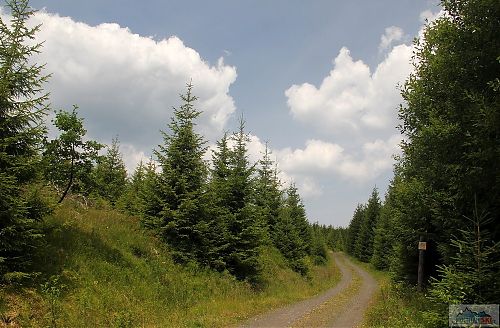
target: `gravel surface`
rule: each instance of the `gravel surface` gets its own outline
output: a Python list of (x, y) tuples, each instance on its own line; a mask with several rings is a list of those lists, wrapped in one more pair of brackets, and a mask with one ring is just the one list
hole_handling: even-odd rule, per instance
[[(312, 324), (315, 327), (355, 327), (361, 323), (364, 312), (371, 300), (374, 293), (377, 289), (377, 283), (373, 277), (363, 269), (353, 263), (342, 253), (333, 254), (335, 262), (341, 273), (341, 279), (337, 285), (324, 293), (309, 299), (280, 308), (258, 316), (251, 319), (241, 326), (242, 328), (265, 327), (271, 328), (301, 326), (312, 326), (307, 324), (307, 322), (314, 323), (320, 322), (319, 326)], [(355, 288), (356, 292), (347, 299), (338, 303), (341, 307), (340, 309), (336, 308), (335, 311), (324, 311), (328, 308), (328, 304), (335, 304), (336, 297), (346, 297), (341, 293), (351, 288), (354, 280), (361, 281), (361, 287)], [(354, 274), (360, 279), (352, 279)], [(314, 311), (321, 308), (321, 311)]]

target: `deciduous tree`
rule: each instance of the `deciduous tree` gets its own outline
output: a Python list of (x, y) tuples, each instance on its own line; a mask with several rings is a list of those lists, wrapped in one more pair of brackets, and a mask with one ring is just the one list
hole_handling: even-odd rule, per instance
[(61, 110), (57, 112), (53, 121), (54, 125), (59, 129), (60, 135), (56, 138), (45, 143), (45, 150), (43, 155), (45, 164), (46, 177), (62, 190), (59, 203), (62, 202), (71, 189), (78, 193), (89, 194), (94, 188), (95, 184), (92, 178), (92, 171), (98, 158), (98, 151), (104, 146), (95, 141), (89, 140), (85, 140), (86, 130), (83, 124), (83, 119), (78, 117), (77, 108), (76, 104), (71, 112)]

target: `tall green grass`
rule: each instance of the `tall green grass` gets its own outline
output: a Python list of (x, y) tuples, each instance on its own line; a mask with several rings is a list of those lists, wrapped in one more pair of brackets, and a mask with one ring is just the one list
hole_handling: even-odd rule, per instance
[(181, 266), (173, 263), (165, 246), (139, 227), (138, 220), (109, 209), (84, 209), (69, 201), (57, 210), (47, 221), (47, 245), (38, 251), (35, 266), (41, 273), (29, 284), (4, 286), (0, 288), (0, 324), (10, 322), (13, 326), (30, 327), (218, 327), (234, 325), (251, 316), (268, 309), (309, 297), (335, 284), (339, 279), (339, 273), (331, 260), (326, 266), (313, 267), (308, 277), (302, 277), (288, 268), (285, 260), (275, 248), (263, 249), (261, 260), (264, 270), (262, 284), (258, 290), (245, 282), (238, 281), (228, 274), (211, 271), (193, 264)]
[[(372, 274), (379, 283), (379, 289), (365, 314), (364, 321), (362, 327), (371, 328), (438, 328), (447, 327), (448, 321), (447, 312), (443, 312), (443, 306), (432, 302), (426, 298), (425, 293), (418, 292), (416, 287), (401, 283), (397, 283), (392, 281), (388, 272), (385, 272), (374, 269), (372, 265), (361, 262), (351, 257), (352, 261), (361, 266)], [(435, 316), (439, 313), (439, 317)]]
[(425, 299), (424, 295), (416, 291), (416, 288), (400, 284), (396, 284), (390, 281), (390, 279), (385, 278), (380, 281), (380, 289), (372, 305), (369, 309), (365, 317), (365, 323), (364, 327), (372, 327), (395, 328), (405, 327), (412, 328), (420, 328), (431, 327), (425, 317), (429, 302)]

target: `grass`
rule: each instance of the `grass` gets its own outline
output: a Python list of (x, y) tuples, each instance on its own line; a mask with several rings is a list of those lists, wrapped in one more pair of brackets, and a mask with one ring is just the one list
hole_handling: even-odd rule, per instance
[(261, 259), (264, 268), (262, 289), (256, 290), (247, 283), (238, 281), (228, 274), (215, 272), (193, 265), (181, 266), (173, 263), (165, 246), (140, 228), (136, 218), (126, 216), (109, 209), (84, 209), (68, 202), (57, 209), (47, 221), (47, 246), (38, 251), (35, 265), (41, 273), (29, 284), (0, 286), (0, 326), (18, 327), (219, 327), (235, 325), (252, 316), (265, 310), (310, 297), (334, 285), (339, 279), (339, 273), (332, 260), (325, 266), (312, 267), (309, 277), (305, 278), (290, 270), (277, 250), (270, 248), (264, 250)]
[(402, 327), (413, 328), (439, 328), (447, 326), (448, 321), (441, 318), (436, 318), (436, 304), (433, 304), (426, 298), (424, 293), (417, 291), (416, 287), (400, 283), (396, 283), (391, 280), (388, 272), (377, 270), (370, 264), (362, 262), (352, 257), (349, 257), (353, 262), (362, 267), (371, 274), (378, 281), (379, 289), (365, 314), (364, 321), (361, 327), (366, 328), (398, 328)]
[[(442, 327), (447, 326), (447, 317), (445, 318), (446, 324), (443, 326), (443, 318), (436, 320), (438, 318), (429, 318), (433, 313), (428, 311), (435, 306), (428, 301), (422, 293), (417, 292), (415, 288), (401, 284), (396, 284), (385, 278), (381, 283), (380, 290), (373, 304), (369, 309), (365, 317), (365, 322), (370, 323), (363, 326), (366, 327), (382, 327), (387, 328), (406, 327), (411, 328)], [(438, 322), (439, 324), (432, 324)]]

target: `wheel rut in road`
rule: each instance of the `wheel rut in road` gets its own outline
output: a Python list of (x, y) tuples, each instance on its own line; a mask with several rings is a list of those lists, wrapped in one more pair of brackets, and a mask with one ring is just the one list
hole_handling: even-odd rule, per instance
[(376, 280), (367, 272), (357, 265), (353, 263), (342, 253), (334, 253), (333, 256), (335, 262), (341, 273), (341, 279), (336, 286), (317, 296), (262, 314), (247, 321), (242, 327), (248, 328), (259, 327), (267, 327), (271, 328), (286, 327), (356, 327), (362, 322), (364, 313), (378, 287)]

